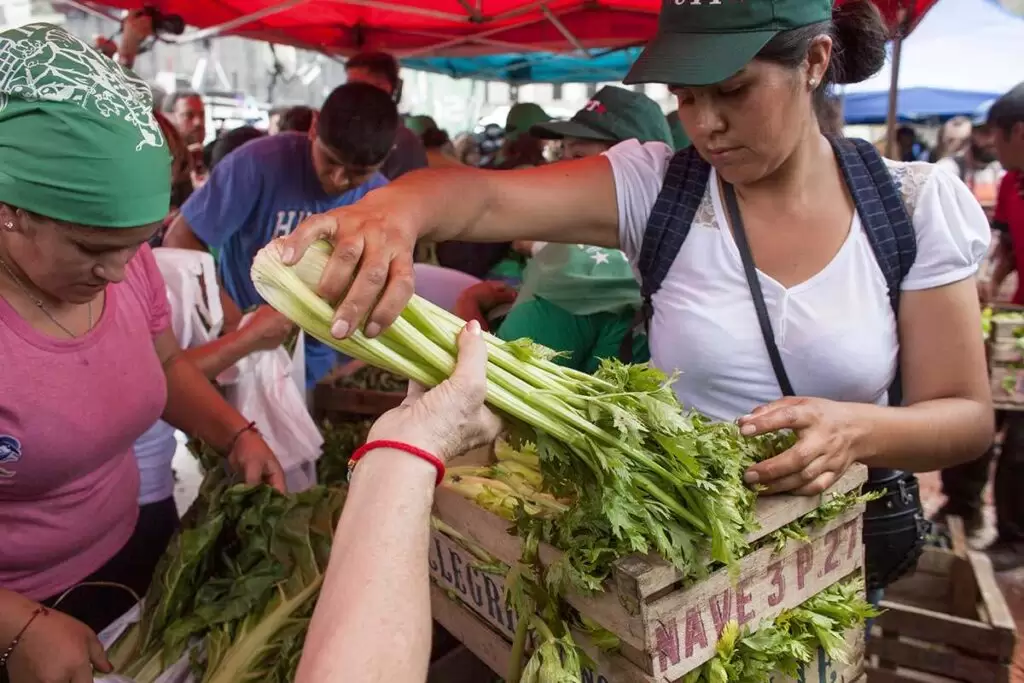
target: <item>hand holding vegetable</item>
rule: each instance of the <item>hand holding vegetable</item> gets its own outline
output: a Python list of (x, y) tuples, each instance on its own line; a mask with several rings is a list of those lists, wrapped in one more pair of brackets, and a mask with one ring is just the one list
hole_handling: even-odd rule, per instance
[(365, 315), (369, 313), (364, 330), (367, 337), (374, 337), (397, 318), (414, 293), (413, 252), (423, 224), (413, 194), (390, 191), (385, 187), (373, 192), (357, 203), (314, 216), (302, 223), (283, 241), (282, 260), (287, 265), (295, 265), (316, 240), (328, 240), (334, 248), (324, 269), (317, 293), (328, 302), (341, 301), (335, 312), (331, 332), (336, 338), (347, 338), (357, 327)]
[(795, 445), (781, 454), (753, 466), (747, 470), (745, 477), (747, 483), (765, 486), (768, 494), (790, 492), (799, 495), (817, 495), (835, 483), (857, 459), (857, 449), (865, 430), (864, 425), (858, 421), (852, 404), (816, 398), (785, 398), (756, 409), (750, 414), (739, 419), (739, 426), (743, 435), (752, 436), (788, 429), (793, 431), (800, 437)]
[(252, 485), (266, 483), (281, 492), (285, 492), (285, 480), (283, 470), (273, 453), (258, 432), (247, 430), (242, 432), (236, 440), (228, 458), (231, 469), (244, 477), (245, 483)]
[(471, 320), (458, 336), (458, 358), (454, 373), (446, 380), (428, 392), (414, 382), (410, 382), (408, 395), (402, 405), (382, 415), (371, 428), (367, 441), (384, 440), (400, 441), (425, 450), (446, 461), (476, 447), (493, 442), (501, 428), (500, 420), (484, 406), (487, 389), (486, 369), (487, 365), (487, 346), (482, 337), (479, 324)]
[[(92, 683), (94, 669), (104, 673), (110, 673), (112, 669), (103, 648), (96, 635), (84, 624), (56, 610), (48, 610), (45, 614), (38, 615), (25, 631), (7, 663), (7, 668), (11, 683)], [(24, 617), (25, 624), (31, 616), (31, 610)]]
[(294, 323), (268, 305), (262, 305), (256, 311), (240, 328), (246, 336), (252, 340), (254, 350), (274, 350), (285, 342), (295, 329)]

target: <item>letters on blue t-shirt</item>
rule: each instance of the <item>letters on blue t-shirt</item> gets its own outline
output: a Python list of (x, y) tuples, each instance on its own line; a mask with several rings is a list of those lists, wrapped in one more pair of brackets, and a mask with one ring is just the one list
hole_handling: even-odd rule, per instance
[[(289, 234), (307, 217), (356, 202), (372, 190), (387, 184), (387, 179), (377, 173), (361, 186), (340, 195), (329, 195), (324, 191), (313, 166), (310, 142), (305, 135), (286, 133), (267, 137), (249, 142), (226, 157), (216, 166), (205, 185), (193, 194), (180, 210), (196, 236), (209, 246), (219, 249), (218, 270), (226, 291), (243, 310), (263, 303), (252, 282), (250, 271), (256, 253), (274, 239)], [(334, 350), (310, 339), (306, 348), (306, 370), (307, 386), (312, 386), (333, 367), (339, 356)]]

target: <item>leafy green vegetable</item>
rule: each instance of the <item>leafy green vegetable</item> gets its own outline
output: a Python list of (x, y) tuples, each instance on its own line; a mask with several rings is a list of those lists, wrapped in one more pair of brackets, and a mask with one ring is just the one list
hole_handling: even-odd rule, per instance
[(855, 506), (867, 503), (879, 499), (884, 496), (884, 491), (871, 491), (863, 494), (858, 490), (832, 494), (829, 499), (813, 511), (769, 534), (760, 541), (759, 545), (774, 544), (776, 552), (781, 552), (789, 540), (797, 540), (803, 542), (810, 542), (808, 529), (824, 525), (836, 519)]
[(727, 624), (718, 642), (715, 657), (684, 677), (683, 683), (763, 683), (777, 672), (796, 678), (801, 665), (809, 663), (820, 647), (831, 660), (847, 663), (845, 634), (851, 629), (862, 628), (867, 620), (879, 614), (862, 596), (864, 589), (863, 579), (857, 578), (835, 584), (809, 599), (798, 607), (784, 612), (772, 622), (754, 631), (741, 630), (734, 621)]
[[(285, 683), (293, 679), (305, 633), (330, 554), (333, 533), (346, 495), (344, 489), (316, 487), (302, 493), (285, 496), (265, 486), (232, 485), (218, 465), (207, 474), (194, 510), (197, 526), (182, 528), (162, 560), (144, 604), (142, 619), (112, 648), (111, 655), (118, 672), (140, 683), (151, 683), (171, 664), (189, 651), (196, 676), (205, 683), (223, 683), (252, 680)], [(189, 650), (198, 642), (204, 647)]]

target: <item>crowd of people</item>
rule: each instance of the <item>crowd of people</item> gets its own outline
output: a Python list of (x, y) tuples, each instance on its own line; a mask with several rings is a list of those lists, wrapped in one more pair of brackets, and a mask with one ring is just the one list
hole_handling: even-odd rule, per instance
[[(81, 683), (110, 668), (96, 634), (128, 609), (145, 590), (179, 520), (173, 500), (175, 429), (205, 440), (245, 482), (285, 489), (284, 471), (257, 428), (218, 393), (213, 380), (244, 356), (280, 346), (295, 328), (259, 298), (249, 273), (257, 251), (281, 238), (293, 263), (316, 239), (329, 238), (335, 247), (319, 293), (339, 305), (331, 333), (342, 339), (361, 326), (371, 338), (393, 321), (414, 290), (467, 319), (454, 377), (428, 392), (413, 386), (407, 402), (375, 423), (370, 440), (385, 443), (357, 466), (298, 680), (423, 680), (430, 639), (426, 536), (435, 471), (415, 451), (447, 459), (496, 437), (499, 421), (484, 408), (485, 328), (507, 340), (528, 337), (557, 351), (559, 363), (591, 373), (605, 357), (685, 371), (673, 387), (682, 403), (717, 420), (736, 421), (746, 436), (793, 429), (797, 446), (748, 470), (746, 480), (770, 493), (818, 494), (859, 461), (899, 482), (906, 473), (944, 469), (945, 509), (977, 529), (993, 444), (993, 415), (980, 329), (979, 301), (995, 300), (1006, 277), (1024, 263), (1014, 245), (1024, 234), (1024, 83), (969, 119), (948, 122), (935, 158), (902, 131), (897, 160), (882, 160), (871, 144), (844, 140), (832, 87), (869, 78), (885, 61), (886, 29), (871, 2), (816, 0), (764, 10), (721, 5), (721, 26), (690, 22), (694, 6), (665, 1), (659, 32), (630, 72), (627, 83), (669, 83), (679, 108), (667, 114), (643, 92), (606, 86), (568, 121), (555, 120), (536, 104), (515, 104), (504, 127), (453, 138), (428, 117), (399, 115), (402, 84), (396, 59), (380, 52), (357, 55), (346, 63), (347, 78), (320, 105), (273, 111), (270, 131), (236, 128), (208, 143), (202, 97), (185, 91), (155, 102), (150, 88), (129, 70), (148, 29), (143, 12), (128, 15), (120, 44), (91, 47), (54, 25), (34, 24), (0, 33), (0, 51), (17, 56), (0, 88), (0, 352), (6, 360), (0, 380), (0, 680), (4, 683)], [(214, 270), (224, 323), (213, 340), (179, 343), (161, 268), (169, 254)], [(999, 569), (1024, 565), (1024, 508), (1014, 495), (1024, 463), (1024, 421), (1008, 413), (995, 479), (1000, 538), (991, 553)], [(305, 347), (305, 385), (310, 390), (345, 358), (314, 340)], [(346, 577), (377, 577), (358, 592)]]

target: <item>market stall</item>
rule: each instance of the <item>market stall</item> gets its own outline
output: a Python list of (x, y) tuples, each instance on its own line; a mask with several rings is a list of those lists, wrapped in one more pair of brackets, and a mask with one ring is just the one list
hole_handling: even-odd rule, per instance
[[(742, 482), (745, 468), (780, 454), (793, 444), (791, 433), (744, 439), (736, 426), (684, 412), (671, 389), (671, 378), (648, 366), (607, 362), (593, 377), (552, 364), (548, 349), (491, 339), (491, 405), (508, 417), (506, 438), (452, 465), (435, 499), (430, 568), (434, 617), (495, 673), (514, 683), (537, 680), (715, 683), (726, 681), (862, 682), (865, 671), (865, 623), (876, 614), (864, 593), (862, 531), (865, 506), (878, 495), (863, 489), (867, 470), (857, 464), (819, 497), (759, 496)], [(316, 389), (314, 411), (326, 424), (317, 485), (299, 494), (278, 494), (266, 487), (237, 487), (198, 443), (193, 446), (207, 473), (200, 494), (140, 606), (104, 635), (120, 675), (136, 683), (292, 681), (346, 495), (347, 461), (374, 417), (399, 403), (404, 379), (435, 385), (452, 370), (455, 336), (463, 322), (421, 300), (416, 300), (378, 342), (361, 337), (331, 344), (366, 365), (347, 365)], [(323, 21), (312, 27), (292, 12), (313, 2), (266, 6), (242, 17), (168, 1), (162, 9), (206, 27), (181, 37), (183, 41), (231, 33), (311, 47), (338, 54), (369, 46), (413, 55), (428, 51), (457, 56), (527, 44), (538, 49), (612, 49), (593, 59), (628, 57), (607, 16), (588, 14), (593, 6), (500, 5), (493, 15), (377, 2), (355, 3), (373, 9), (354, 17), (344, 5), (324, 5)], [(284, 292), (314, 287), (320, 272), (291, 270), (262, 258), (253, 271), (261, 295), (318, 339), (329, 340), (328, 321), (293, 303)], [(615, 29), (654, 20), (650, 11), (619, 7)], [(989, 622), (999, 633), (1005, 649), (1005, 624)], [(428, 20), (450, 23), (430, 29)], [(369, 365), (395, 376), (380, 376)]]
[[(532, 0), (482, 0), (472, 3), (459, 0), (417, 0), (394, 2), (387, 0), (357, 0), (341, 3), (330, 0), (245, 0), (228, 3), (197, 3), (186, 0), (164, 0), (154, 3), (143, 0), (75, 0), (70, 3), (81, 7), (130, 9), (153, 5), (166, 15), (177, 15), (193, 28), (180, 35), (163, 36), (169, 42), (189, 42), (224, 35), (235, 35), (319, 51), (332, 55), (348, 55), (361, 50), (384, 50), (405, 58), (488, 55), (518, 52), (552, 52), (587, 58), (578, 51), (628, 47), (648, 40), (655, 31), (661, 0), (608, 0), (597, 4), (586, 0), (563, 0), (556, 2), (536, 2)], [(894, 26), (906, 16), (906, 26), (912, 29), (937, 0), (876, 0), (888, 21)]]

